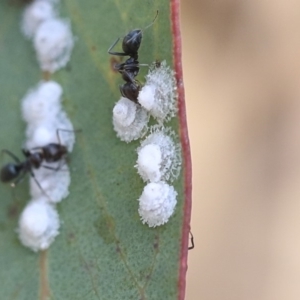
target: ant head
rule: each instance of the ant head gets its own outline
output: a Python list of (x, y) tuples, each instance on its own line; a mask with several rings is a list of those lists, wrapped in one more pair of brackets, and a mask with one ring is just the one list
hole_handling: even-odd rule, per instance
[(131, 31), (124, 37), (122, 44), (122, 48), (124, 52), (130, 54), (130, 56), (134, 56), (138, 52), (142, 39), (142, 30), (138, 29), (135, 29)]
[(18, 165), (11, 163), (9, 163), (2, 167), (1, 172), (1, 181), (5, 183), (10, 181), (16, 178), (17, 178), (20, 173), (20, 168), (18, 168)]
[[(122, 48), (124, 52), (130, 56), (134, 57), (137, 56), (138, 51), (142, 40), (142, 30), (140, 29), (133, 29), (135, 30), (131, 30), (124, 38), (122, 44)], [(153, 25), (158, 15), (158, 9), (157, 12), (153, 21), (146, 27), (143, 29), (145, 30)]]

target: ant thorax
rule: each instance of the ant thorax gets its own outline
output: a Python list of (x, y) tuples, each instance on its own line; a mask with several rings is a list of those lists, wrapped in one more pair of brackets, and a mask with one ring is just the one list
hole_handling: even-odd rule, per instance
[(29, 168), (33, 167), (34, 168), (39, 168), (41, 165), (43, 161), (43, 153), (41, 152), (34, 152), (32, 153), (28, 152), (29, 154), (27, 162)]

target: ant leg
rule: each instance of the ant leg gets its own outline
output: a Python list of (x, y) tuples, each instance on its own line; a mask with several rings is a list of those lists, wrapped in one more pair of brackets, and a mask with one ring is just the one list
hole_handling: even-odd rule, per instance
[(11, 187), (15, 188), (17, 184), (18, 185), (23, 180), (26, 174), (27, 173), (25, 169), (23, 169), (21, 175), (19, 175), (19, 176), (15, 181), (10, 184), (11, 186)]
[(69, 132), (75, 133), (76, 132), (80, 132), (83, 130), (79, 129), (74, 130), (62, 129), (57, 129), (56, 132), (57, 137), (60, 145), (62, 145), (59, 133), (60, 131)]
[[(128, 66), (127, 64), (128, 68), (127, 69), (130, 69), (132, 67), (141, 67), (139, 66), (145, 67), (149, 67), (149, 64), (143, 64), (137, 63), (139, 64), (131, 64)], [(124, 64), (124, 69), (126, 70), (126, 64)]]
[(126, 98), (127, 98), (124, 94), (122, 88), (124, 87), (121, 85), (119, 85), (119, 89), (122, 96)]
[(56, 168), (44, 165), (42, 165), (43, 168), (55, 171), (68, 171), (66, 170), (61, 169), (61, 166), (59, 166)]
[(66, 165), (66, 161), (65, 160), (61, 160), (60, 159), (59, 164), (57, 167), (53, 167), (46, 165), (42, 165), (43, 168), (55, 171), (68, 171), (68, 169), (62, 169), (62, 166), (65, 165)]
[(47, 194), (38, 181), (35, 176), (34, 172), (31, 170), (29, 170), (30, 174), (34, 180), (37, 185), (45, 196), (51, 201), (52, 201), (52, 200), (48, 194)]
[(11, 152), (9, 150), (3, 149), (1, 152), (2, 154), (5, 153), (15, 160), (17, 163), (20, 163), (20, 161), (17, 156), (16, 156)]
[[(77, 132), (81, 132), (83, 130), (79, 129), (74, 130), (62, 129), (57, 129), (56, 132), (57, 138), (60, 145), (62, 145), (59, 133), (59, 131), (69, 132), (73, 132), (73, 133)], [(25, 157), (29, 157), (31, 155), (30, 151), (29, 151), (26, 149), (22, 149), (22, 153), (23, 153)], [(40, 150), (44, 148), (42, 147), (34, 147), (30, 149), (31, 151), (34, 150)], [(3, 151), (5, 151), (4, 149)]]
[(120, 64), (115, 64), (114, 67), (114, 69), (120, 72), (122, 72), (124, 69), (126, 65), (125, 63), (118, 63)]
[(192, 245), (188, 247), (188, 250), (190, 250), (194, 249), (195, 245), (194, 244), (194, 238), (192, 233), (190, 230), (191, 239), (190, 237), (191, 244)]
[[(22, 148), (22, 152), (25, 157), (28, 158), (31, 154), (29, 150)], [(35, 147), (30, 150), (35, 150), (43, 148), (41, 147)]]
[(127, 56), (129, 55), (125, 53), (115, 52), (110, 51), (113, 49), (120, 39), (121, 38), (117, 38), (117, 40), (112, 44), (108, 50), (108, 52), (110, 55), (121, 56)]
[[(131, 74), (125, 69), (124, 70), (123, 69), (121, 73), (122, 75), (124, 80), (133, 84), (136, 85), (136, 81), (133, 76), (129, 75)], [(125, 77), (124, 75), (125, 73)]]

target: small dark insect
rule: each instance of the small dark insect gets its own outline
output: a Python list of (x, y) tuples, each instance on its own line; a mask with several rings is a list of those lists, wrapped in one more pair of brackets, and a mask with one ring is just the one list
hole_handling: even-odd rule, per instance
[(194, 249), (195, 245), (194, 244), (194, 238), (192, 233), (190, 230), (191, 239), (190, 237), (191, 244), (192, 245), (188, 247), (188, 250), (190, 250)]
[[(112, 50), (119, 41), (121, 39), (119, 38), (112, 44), (108, 50), (109, 55), (122, 56), (130, 56), (124, 63), (117, 64), (113, 67), (122, 75), (122, 77), (125, 82), (126, 83), (120, 86), (120, 92), (122, 96), (127, 98), (136, 103), (137, 103), (137, 98), (141, 87), (139, 83), (135, 78), (138, 75), (140, 66), (148, 66), (139, 64), (138, 57), (138, 52), (142, 39), (142, 29), (134, 29), (129, 32), (123, 39), (122, 44), (122, 48), (123, 52), (113, 52)], [(144, 30), (153, 25), (158, 15), (158, 10), (152, 23), (147, 26)]]
[(59, 134), (58, 136), (59, 131), (71, 131), (69, 130), (57, 129), (57, 136), (60, 143), (51, 143), (45, 146), (41, 147), (36, 147), (29, 150), (23, 149), (22, 148), (22, 152), (25, 157), (25, 161), (21, 161), (18, 157), (8, 150), (5, 149), (1, 152), (8, 154), (15, 162), (4, 165), (1, 169), (0, 178), (3, 183), (7, 183), (13, 181), (10, 186), (14, 187), (24, 178), (27, 173), (31, 175), (41, 190), (43, 191), (42, 187), (36, 179), (33, 170), (42, 167), (54, 170), (58, 170), (59, 169), (43, 165), (44, 162), (49, 163), (57, 162), (63, 159), (66, 159), (68, 152), (66, 146), (62, 145), (60, 141)]
[(155, 66), (156, 68), (160, 68), (161, 66), (161, 61), (157, 60), (155, 62)]

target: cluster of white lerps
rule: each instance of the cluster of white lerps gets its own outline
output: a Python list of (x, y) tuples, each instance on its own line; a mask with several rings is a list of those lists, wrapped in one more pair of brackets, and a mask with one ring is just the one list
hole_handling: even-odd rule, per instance
[(27, 38), (32, 40), (37, 55), (37, 59), (42, 70), (52, 73), (65, 66), (69, 60), (74, 43), (74, 39), (71, 30), (70, 25), (68, 21), (58, 17), (58, 15), (56, 7), (57, 1), (53, 0), (35, 0), (26, 7), (23, 15), (21, 27), (22, 31)]
[[(55, 205), (69, 195), (70, 173), (64, 158), (57, 163), (44, 163), (40, 168), (33, 170), (35, 176), (30, 178), (30, 191), (31, 199), (21, 214), (18, 231), (20, 240), (23, 244), (35, 251), (47, 249), (59, 233), (60, 221)], [(24, 147), (30, 151), (36, 151), (52, 143), (64, 145), (70, 153), (73, 149), (75, 138), (73, 126), (62, 107), (61, 103), (63, 90), (59, 84), (53, 81), (42, 81), (35, 87), (29, 90), (21, 102), (23, 119), (27, 123), (26, 132), (26, 141)], [(58, 0), (36, 0), (27, 5), (24, 11), (21, 25), (21, 29), (27, 39), (32, 39), (41, 70), (52, 73), (66, 65), (70, 57), (74, 42), (69, 22), (58, 17), (58, 13), (56, 7)]]
[(176, 84), (174, 72), (166, 63), (164, 60), (158, 67), (156, 62), (149, 68), (149, 72), (146, 78), (146, 82), (139, 93), (137, 104), (123, 97), (116, 103), (113, 112), (113, 125), (118, 137), (123, 141), (128, 142), (139, 139), (147, 133), (148, 129), (148, 122), (151, 115), (160, 125), (161, 125), (170, 120), (177, 113), (177, 99)]
[(139, 199), (139, 214), (143, 223), (147, 223), (151, 227), (159, 226), (167, 222), (173, 213), (177, 202), (177, 193), (172, 185), (167, 184), (178, 178), (181, 168), (181, 150), (180, 145), (176, 140), (175, 133), (169, 128), (164, 128), (163, 124), (173, 118), (177, 111), (177, 97), (175, 76), (173, 70), (163, 61), (159, 66), (155, 63), (149, 68), (149, 72), (146, 78), (146, 82), (139, 93), (137, 104), (132, 101), (123, 97), (117, 102), (113, 110), (113, 125), (118, 137), (127, 143), (144, 137), (148, 131), (148, 123), (151, 115), (159, 124), (150, 128), (150, 134), (142, 141), (140, 146), (137, 150), (138, 157), (136, 166), (138, 173), (147, 184), (144, 188), (143, 192)]
[[(18, 230), (20, 239), (23, 244), (35, 251), (48, 248), (58, 233), (59, 225), (59, 218), (54, 205), (69, 195), (70, 173), (68, 167), (63, 158), (60, 162), (44, 164), (39, 168), (34, 170), (34, 177), (30, 176), (30, 190), (31, 200), (27, 205), (21, 215)], [(24, 121), (27, 123), (25, 148), (28, 149), (36, 150), (51, 143), (65, 145), (69, 153), (73, 149), (75, 138), (73, 127), (69, 119), (63, 109), (61, 103), (62, 89), (60, 85), (52, 80), (47, 82), (41, 82), (33, 89), (29, 90), (22, 100), (22, 113)]]
[(167, 222), (173, 213), (177, 202), (177, 193), (174, 189), (174, 187), (168, 184), (178, 178), (181, 168), (181, 152), (180, 145), (175, 139), (175, 133), (170, 128), (166, 128), (159, 126), (153, 126), (150, 130), (151, 133), (142, 141), (140, 146), (137, 150), (138, 158), (135, 166), (142, 179), (147, 183), (139, 200), (139, 214), (143, 223), (147, 223), (151, 227), (162, 225)]

